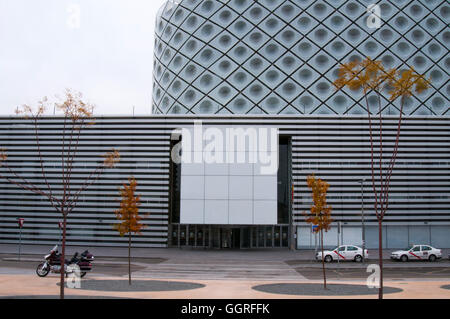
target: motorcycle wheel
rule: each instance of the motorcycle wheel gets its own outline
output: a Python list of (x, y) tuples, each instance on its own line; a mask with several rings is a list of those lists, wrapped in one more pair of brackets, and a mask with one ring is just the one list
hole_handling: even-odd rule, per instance
[(42, 263), (38, 265), (36, 269), (36, 273), (39, 277), (43, 277), (47, 276), (50, 270), (50, 267), (44, 267), (45, 265), (45, 263)]

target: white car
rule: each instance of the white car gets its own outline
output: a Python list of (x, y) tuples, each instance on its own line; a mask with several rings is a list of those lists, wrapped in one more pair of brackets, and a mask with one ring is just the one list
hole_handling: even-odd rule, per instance
[(400, 260), (404, 262), (411, 260), (423, 260), (436, 261), (436, 259), (442, 258), (442, 250), (434, 248), (428, 245), (413, 245), (413, 246), (404, 250), (395, 251), (391, 253), (391, 259), (396, 260)]
[[(357, 246), (353, 245), (343, 245), (338, 247), (333, 250), (324, 250), (324, 258), (325, 262), (331, 262), (335, 260), (345, 260), (359, 262), (363, 262), (363, 249)], [(317, 261), (322, 261), (322, 251), (318, 251), (315, 257)], [(364, 257), (366, 260), (369, 256), (367, 248), (365, 251)]]

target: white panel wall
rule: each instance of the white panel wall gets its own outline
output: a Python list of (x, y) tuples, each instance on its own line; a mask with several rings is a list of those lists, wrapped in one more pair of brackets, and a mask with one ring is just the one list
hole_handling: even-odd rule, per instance
[[(233, 224), (246, 225), (257, 224), (270, 225), (277, 224), (277, 173), (270, 175), (261, 175), (260, 164), (249, 161), (254, 155), (258, 161), (258, 154), (254, 152), (242, 152), (242, 146), (236, 145), (238, 152), (230, 152), (218, 153), (217, 157), (221, 158), (222, 154), (227, 154), (234, 159), (234, 163), (226, 163), (226, 156), (223, 163), (210, 163), (198, 164), (181, 162), (181, 185), (180, 222), (184, 224)], [(183, 151), (187, 158), (194, 159), (194, 155), (198, 155), (199, 148), (195, 145), (195, 152)], [(245, 163), (238, 162), (240, 155), (245, 159)], [(226, 136), (226, 128), (222, 128), (223, 136)], [(194, 131), (190, 130), (191, 136), (194, 136)], [(204, 142), (205, 147), (209, 142)], [(224, 142), (224, 146), (229, 145)], [(278, 139), (276, 142), (278, 147)]]

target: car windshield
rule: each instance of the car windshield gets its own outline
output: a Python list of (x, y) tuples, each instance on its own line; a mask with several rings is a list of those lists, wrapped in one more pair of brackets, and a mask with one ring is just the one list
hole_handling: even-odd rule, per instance
[(406, 251), (408, 251), (412, 249), (413, 248), (415, 247), (413, 246), (408, 246), (410, 247), (403, 249)]

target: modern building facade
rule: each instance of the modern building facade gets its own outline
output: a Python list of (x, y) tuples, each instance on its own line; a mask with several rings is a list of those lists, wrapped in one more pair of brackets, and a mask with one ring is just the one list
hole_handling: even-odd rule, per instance
[[(316, 239), (302, 214), (311, 206), (311, 196), (305, 178), (312, 173), (329, 182), (328, 202), (333, 208), (334, 223), (325, 238), (325, 245), (333, 246), (339, 243), (361, 244), (363, 215), (367, 248), (377, 248), (378, 237), (371, 181), (369, 136), (366, 104), (362, 93), (344, 89), (337, 92), (332, 85), (339, 63), (368, 56), (382, 61), (386, 67), (412, 67), (432, 80), (431, 90), (407, 99), (397, 162), (391, 181), (390, 203), (384, 224), (384, 246), (390, 248), (401, 248), (418, 242), (450, 249), (450, 127), (449, 38), (450, 6), (447, 1), (279, 0), (182, 0), (167, 2), (161, 9), (156, 22), (153, 93), (153, 117), (102, 117), (81, 136), (81, 161), (75, 169), (80, 181), (99, 160), (98, 156), (113, 147), (120, 150), (122, 161), (116, 169), (109, 170), (86, 192), (77, 210), (69, 219), (69, 239), (70, 244), (127, 245), (112, 228), (118, 188), (131, 174), (137, 179), (148, 226), (135, 240), (136, 246), (149, 247), (260, 248), (314, 248)], [(25, 217), (24, 243), (53, 243), (59, 239), (58, 225), (59, 217), (43, 199), (24, 192), (2, 180), (0, 186), (0, 242), (18, 242), (17, 217)], [(251, 143), (251, 132), (276, 131), (275, 145), (278, 168), (276, 172), (262, 173), (260, 162), (177, 162), (173, 160), (182, 144), (182, 153), (204, 158), (207, 140), (189, 150), (184, 146), (199, 125), (225, 137), (230, 129), (243, 129), (245, 138), (241, 148), (223, 152), (250, 159), (256, 152)], [(35, 160), (36, 150), (28, 120), (15, 117), (0, 118), (0, 146), (9, 149), (9, 160), (29, 178), (40, 183), (39, 167)], [(62, 118), (50, 117), (39, 122), (47, 156), (56, 156), (47, 164), (54, 170), (53, 181), (58, 184), (56, 149), (61, 146), (58, 135), (62, 127)], [(393, 147), (400, 102), (382, 98), (381, 107), (386, 150)], [(375, 3), (380, 10), (380, 28), (374, 28), (367, 22), (371, 14), (366, 8)], [(371, 113), (378, 116), (378, 100), (371, 94), (368, 99)]]
[[(377, 247), (376, 221), (373, 210), (373, 197), (369, 181), (364, 184), (362, 202), (359, 180), (370, 177), (369, 139), (366, 116), (212, 116), (200, 115), (178, 116), (161, 115), (149, 117), (100, 117), (80, 138), (80, 159), (74, 169), (74, 184), (80, 184), (101, 159), (100, 155), (115, 148), (121, 152), (121, 161), (115, 169), (107, 170), (98, 181), (83, 194), (76, 210), (68, 218), (68, 240), (70, 244), (86, 245), (127, 246), (127, 240), (118, 236), (112, 225), (115, 221), (114, 211), (118, 206), (118, 189), (132, 174), (138, 181), (137, 191), (142, 197), (141, 211), (149, 214), (145, 221), (148, 225), (140, 236), (134, 236), (134, 245), (144, 247), (189, 246), (210, 247), (289, 247), (290, 242), (299, 248), (314, 247), (314, 237), (304, 221), (303, 212), (309, 209), (311, 197), (305, 181), (308, 174), (314, 173), (330, 183), (328, 198), (335, 220), (326, 240), (326, 245), (335, 245), (337, 241), (337, 222), (341, 222), (342, 229), (340, 242), (361, 243), (361, 202), (364, 206), (367, 243), (369, 248)], [(277, 178), (277, 221), (271, 224), (250, 222), (231, 224), (227, 222), (180, 223), (180, 196), (183, 188), (197, 188), (206, 191), (207, 184), (183, 184), (175, 181), (178, 174), (171, 158), (172, 133), (181, 127), (191, 128), (200, 119), (204, 126), (224, 127), (232, 126), (277, 127), (280, 138), (280, 161), (280, 169)], [(450, 117), (407, 117), (404, 123), (397, 165), (393, 175), (389, 210), (385, 218), (384, 243), (387, 247), (402, 247), (411, 242), (425, 242), (441, 247), (449, 247), (450, 213), (449, 153)], [(49, 245), (59, 242), (58, 222), (62, 219), (44, 198), (26, 192), (1, 179), (0, 190), (0, 243), (17, 243), (19, 236), (17, 218), (25, 218), (25, 226), (22, 231), (22, 242)], [(34, 138), (34, 129), (29, 120), (16, 117), (1, 117), (0, 122), (0, 145), (8, 150), (9, 164), (31, 181), (43, 186)], [(44, 118), (40, 123), (42, 144), (50, 181), (57, 188), (59, 183), (62, 118)], [(254, 179), (253, 174), (235, 169), (233, 174), (207, 175)], [(386, 134), (393, 135), (396, 121), (386, 121)], [(228, 189), (218, 201), (232, 199), (232, 188)], [(233, 170), (231, 163), (225, 171)], [(244, 215), (249, 211), (236, 211)], [(197, 199), (207, 201), (206, 196)]]
[[(338, 64), (367, 57), (382, 61), (385, 67), (402, 69), (411, 66), (431, 79), (433, 88), (422, 95), (409, 98), (405, 110), (406, 115), (429, 116), (448, 115), (450, 88), (448, 82), (450, 21), (449, 4), (444, 0), (393, 0), (376, 1), (372, 0), (258, 0), (184, 0), (180, 1), (168, 1), (161, 9), (156, 24), (153, 95), (153, 106), (155, 114), (242, 114), (367, 115), (363, 92), (352, 92), (347, 89), (337, 92), (332, 83), (336, 78)], [(374, 3), (379, 7), (380, 27), (371, 28), (367, 7)], [(400, 100), (391, 103), (386, 99), (382, 100), (382, 114), (398, 114)], [(376, 98), (370, 95), (369, 99), (371, 112), (378, 113), (378, 104)]]

